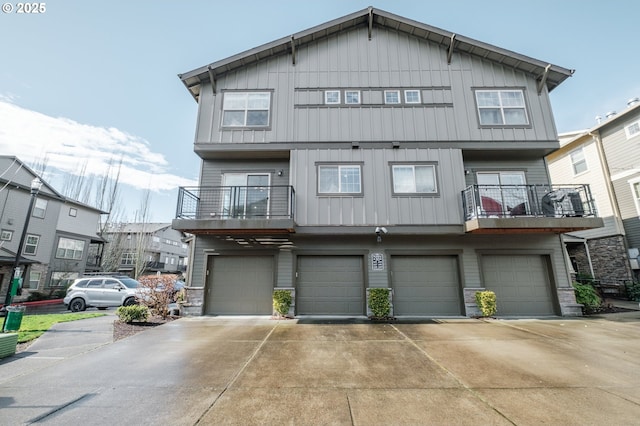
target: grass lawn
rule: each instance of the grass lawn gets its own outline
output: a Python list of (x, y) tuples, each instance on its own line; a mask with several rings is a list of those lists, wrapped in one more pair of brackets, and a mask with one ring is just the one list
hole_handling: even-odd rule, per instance
[(60, 322), (67, 322), (106, 315), (101, 313), (65, 313), (61, 314), (26, 315), (24, 315), (18, 333), (18, 343), (23, 343), (28, 342), (40, 336), (53, 325)]

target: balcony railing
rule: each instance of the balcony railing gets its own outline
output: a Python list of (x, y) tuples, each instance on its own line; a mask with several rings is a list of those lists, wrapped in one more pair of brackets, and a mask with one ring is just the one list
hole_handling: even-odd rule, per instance
[(251, 186), (179, 187), (178, 202), (176, 213), (176, 218), (183, 219), (294, 219), (295, 192), (292, 186), (283, 185), (279, 186)]
[(462, 192), (463, 206), (466, 220), (492, 217), (497, 218), (520, 217), (524, 216), (553, 218), (572, 217), (595, 217), (596, 213), (589, 185), (471, 185)]

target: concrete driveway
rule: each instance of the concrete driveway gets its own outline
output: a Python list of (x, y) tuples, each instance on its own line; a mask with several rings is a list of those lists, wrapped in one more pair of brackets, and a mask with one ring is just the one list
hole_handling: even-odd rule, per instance
[(0, 424), (191, 425), (200, 424), (277, 425), (390, 425), (423, 424), (446, 425), (556, 424), (569, 425), (636, 425), (640, 423), (640, 312), (587, 319), (511, 320), (482, 320), (460, 319), (372, 324), (361, 321), (324, 323), (310, 319), (278, 321), (264, 318), (183, 318), (111, 344), (107, 335), (115, 316), (59, 324), (25, 352), (0, 362)]

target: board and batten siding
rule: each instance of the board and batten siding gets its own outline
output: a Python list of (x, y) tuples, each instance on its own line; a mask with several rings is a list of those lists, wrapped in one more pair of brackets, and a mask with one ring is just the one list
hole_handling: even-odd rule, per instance
[[(288, 179), (289, 159), (275, 159), (271, 160), (204, 160), (200, 178), (200, 186), (206, 187), (223, 185), (223, 181), (222, 177), (224, 173), (267, 173), (271, 175), (271, 180), (270, 185), (289, 185)], [(283, 170), (283, 176), (276, 176), (279, 170)]]
[[(464, 187), (464, 177), (461, 151), (456, 149), (327, 149), (291, 150), (291, 183), (296, 191), (296, 223), (301, 226), (420, 225), (458, 225), (462, 224), (461, 192)], [(435, 162), (439, 195), (403, 196), (392, 195), (391, 162)], [(362, 183), (362, 195), (339, 195), (317, 194), (317, 165), (324, 163), (361, 163)]]
[[(454, 52), (451, 64), (447, 64), (445, 48), (434, 43), (386, 28), (374, 28), (373, 38), (368, 40), (366, 28), (355, 28), (300, 46), (296, 50), (296, 65), (292, 64), (290, 55), (280, 55), (219, 76), (214, 94), (210, 84), (204, 82), (200, 93), (196, 143), (238, 143), (362, 141), (537, 141), (556, 141), (556, 131), (547, 91), (537, 94), (536, 77), (488, 60), (461, 52)], [(515, 88), (524, 90), (530, 126), (516, 128), (479, 128), (474, 92), (478, 88)], [(259, 90), (272, 91), (271, 124), (265, 129), (221, 129), (223, 95), (225, 90)], [(325, 89), (362, 90), (361, 105), (324, 106), (322, 93)], [(384, 105), (382, 95), (385, 89), (419, 89), (422, 95), (422, 105)]]
[(471, 172), (465, 177), (467, 185), (472, 185), (477, 183), (476, 178), (476, 172), (520, 171), (525, 173), (526, 184), (532, 185), (537, 184), (549, 184), (549, 180), (546, 168), (543, 159), (511, 159), (509, 160), (489, 160), (485, 161), (473, 160), (466, 160), (463, 167)]

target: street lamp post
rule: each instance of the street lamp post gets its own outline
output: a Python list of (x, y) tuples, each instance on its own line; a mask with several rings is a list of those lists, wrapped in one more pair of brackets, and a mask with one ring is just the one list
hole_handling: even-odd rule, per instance
[(23, 249), (32, 212), (36, 196), (44, 183), (37, 177), (32, 180), (30, 190), (30, 200), (24, 225), (17, 250), (13, 268), (13, 276), (6, 294), (3, 308), (1, 309), (6, 313), (6, 309), (11, 303), (13, 297), (17, 292), (17, 291), (20, 286), (21, 276), (19, 266), (21, 254)]

